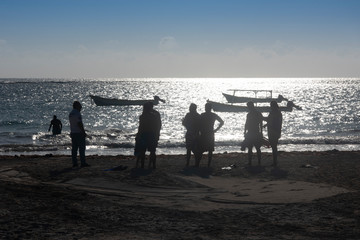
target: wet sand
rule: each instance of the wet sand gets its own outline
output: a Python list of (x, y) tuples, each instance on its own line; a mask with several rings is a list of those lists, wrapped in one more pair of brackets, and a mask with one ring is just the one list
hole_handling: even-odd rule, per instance
[(349, 152), (329, 151), (327, 152), (281, 152), (279, 156), (279, 168), (272, 168), (271, 154), (263, 154), (262, 166), (258, 167), (255, 160), (252, 167), (247, 166), (246, 154), (239, 153), (217, 154), (213, 156), (213, 164), (211, 168), (206, 167), (207, 160), (205, 155), (200, 168), (185, 167), (185, 155), (158, 155), (158, 166), (156, 170), (135, 168), (135, 159), (131, 156), (88, 156), (87, 161), (92, 167), (80, 168), (72, 168), (70, 156), (0, 156), (0, 239), (7, 239), (360, 239), (360, 152)]

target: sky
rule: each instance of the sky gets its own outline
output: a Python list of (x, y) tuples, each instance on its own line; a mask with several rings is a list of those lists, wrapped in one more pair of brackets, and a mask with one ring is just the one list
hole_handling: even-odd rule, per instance
[(0, 0), (0, 78), (88, 78), (187, 77), (230, 78), (249, 77), (360, 77), (360, 0), (100, 0)]

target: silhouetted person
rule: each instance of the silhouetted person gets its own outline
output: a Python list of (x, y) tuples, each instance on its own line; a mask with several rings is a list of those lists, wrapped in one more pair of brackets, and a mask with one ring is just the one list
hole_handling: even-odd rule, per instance
[(54, 115), (52, 120), (51, 121), (48, 131), (50, 131), (50, 130), (52, 126), (52, 131), (53, 135), (61, 134), (62, 128), (62, 123), (59, 119), (58, 120), (56, 115)]
[(187, 130), (185, 137), (186, 142), (186, 146), (187, 152), (186, 157), (187, 163), (186, 161), (186, 166), (189, 166), (189, 164), (191, 156), (191, 152), (193, 152), (195, 156), (195, 160), (196, 160), (199, 153), (198, 147), (199, 129), (200, 114), (197, 111), (197, 105), (193, 103), (191, 103), (189, 108), (189, 112), (186, 115), (182, 122), (183, 125)]
[(282, 122), (282, 114), (276, 101), (272, 101), (270, 104), (271, 108), (271, 110), (268, 116), (269, 117), (264, 118), (265, 121), (267, 121), (267, 125), (268, 137), (272, 150), (273, 156), (273, 165), (277, 167), (277, 155), (278, 151), (277, 149), (278, 141), (281, 136)]
[[(212, 112), (211, 113), (212, 107), (211, 103), (206, 103), (205, 106), (205, 112), (200, 115), (200, 140), (199, 145), (200, 143), (201, 152), (196, 162), (196, 166), (199, 166), (201, 158), (202, 158), (202, 153), (208, 151), (208, 167), (210, 167), (212, 158), (212, 156), (214, 149), (215, 137), (215, 133), (224, 125), (224, 121), (216, 114)], [(219, 123), (218, 127), (214, 130), (214, 127), (215, 121), (218, 121)]]
[(79, 150), (80, 159), (81, 165), (81, 167), (86, 167), (91, 166), (86, 163), (85, 156), (85, 150), (86, 146), (85, 139), (86, 135), (80, 112), (82, 108), (80, 102), (74, 100), (73, 105), (73, 109), (70, 113), (69, 115), (70, 129), (70, 134), (72, 142), (72, 159), (73, 167), (77, 167), (78, 166), (77, 159), (77, 151)]
[(139, 160), (141, 160), (141, 168), (144, 168), (145, 154), (147, 150), (150, 152), (150, 156), (149, 167), (153, 166), (154, 170), (156, 167), (156, 150), (160, 134), (161, 124), (162, 126), (160, 115), (157, 111), (153, 109), (153, 102), (144, 103), (142, 115), (139, 118), (139, 123), (138, 132), (136, 137), (135, 150), (135, 154), (137, 157), (137, 168)]
[(247, 103), (248, 111), (249, 111), (247, 115), (244, 132), (244, 138), (245, 136), (244, 144), (248, 149), (248, 155), (249, 165), (253, 164), (252, 163), (252, 151), (253, 147), (255, 147), (257, 152), (258, 164), (261, 165), (261, 150), (260, 150), (262, 143), (263, 139), (262, 130), (262, 123), (263, 117), (261, 113), (255, 109), (254, 104), (253, 102), (249, 102)]

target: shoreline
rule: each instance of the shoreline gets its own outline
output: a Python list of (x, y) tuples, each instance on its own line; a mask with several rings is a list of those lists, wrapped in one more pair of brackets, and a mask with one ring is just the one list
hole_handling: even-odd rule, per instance
[[(314, 152), (341, 151), (360, 151), (360, 144), (294, 144), (282, 145), (280, 144), (278, 150), (284, 152)], [(6, 156), (25, 155), (29, 156), (34, 155), (71, 155), (71, 149), (55, 149), (46, 150), (46, 148), (42, 149), (41, 145), (39, 147), (40, 150), (30, 150), (16, 151), (6, 150), (0, 151), (0, 156)], [(118, 155), (133, 156), (134, 148), (110, 148), (94, 146), (87, 146), (86, 155), (114, 156)], [(185, 154), (186, 150), (184, 146), (178, 147), (163, 147), (159, 146), (157, 149), (157, 154), (174, 155)], [(214, 154), (232, 153), (236, 153), (240, 154), (245, 152), (240, 150), (240, 146), (215, 146)], [(263, 153), (271, 153), (271, 148), (263, 148), (261, 149)], [(35, 146), (31, 149), (36, 149)]]
[[(0, 239), (26, 238), (32, 239), (212, 239), (356, 239), (360, 234), (360, 160), (360, 151), (341, 151), (334, 150), (321, 152), (279, 152), (279, 168), (272, 167), (271, 153), (263, 153), (262, 167), (258, 167), (256, 158), (254, 153), (252, 168), (247, 166), (247, 153), (238, 153), (214, 154), (211, 168), (206, 167), (207, 159), (205, 155), (199, 168), (185, 167), (185, 154), (159, 154), (157, 159), (158, 165), (157, 170), (135, 168), (135, 157), (123, 155), (110, 156), (88, 155), (86, 160), (92, 167), (80, 168), (71, 168), (71, 155), (41, 155), (0, 156)], [(195, 163), (192, 156), (191, 164)]]

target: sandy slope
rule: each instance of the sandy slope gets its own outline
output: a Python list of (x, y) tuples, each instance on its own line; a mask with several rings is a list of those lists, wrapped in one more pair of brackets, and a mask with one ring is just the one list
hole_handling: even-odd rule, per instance
[[(212, 168), (202, 167), (198, 169), (192, 167), (184, 168), (184, 155), (162, 155), (158, 157), (158, 170), (134, 169), (134, 158), (129, 156), (88, 156), (88, 161), (92, 166), (88, 168), (71, 168), (70, 156), (42, 156), (0, 157), (0, 239), (7, 239), (157, 239), (358, 239), (360, 235), (360, 152), (324, 152), (281, 153), (279, 159), (280, 169), (271, 168), (271, 156), (264, 154), (263, 167), (247, 167), (246, 154), (215, 154)], [(106, 171), (120, 165), (129, 167), (124, 170)]]

